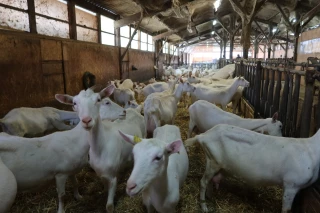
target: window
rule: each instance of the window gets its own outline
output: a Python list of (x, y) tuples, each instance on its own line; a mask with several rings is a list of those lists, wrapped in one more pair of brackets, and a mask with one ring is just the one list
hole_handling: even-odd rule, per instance
[(130, 27), (128, 26), (123, 26), (125, 27), (121, 27), (120, 30), (120, 37), (121, 47), (126, 47), (129, 41), (130, 29)]
[(106, 17), (102, 15), (101, 16), (101, 40), (102, 44), (111, 45), (115, 45), (114, 27), (114, 20)]
[(1, 4), (8, 5), (17, 9), (11, 9), (3, 7), (0, 7), (0, 17), (2, 17), (0, 20), (0, 28), (3, 29), (9, 30), (13, 29), (25, 31), (30, 31), (29, 26), (28, 12), (23, 12), (22, 10), (28, 10), (27, 1), (19, 1), (5, 0), (1, 0)]
[(151, 35), (148, 35), (148, 51), (154, 51), (154, 47), (152, 37)]
[[(134, 49), (139, 49), (139, 45), (138, 34), (138, 30), (137, 30), (135, 35), (132, 40), (131, 44), (131, 48)], [(131, 36), (132, 36), (135, 30), (136, 29), (131, 27)]]
[(98, 25), (96, 13), (93, 12), (83, 8), (76, 5), (76, 10), (75, 8), (76, 14), (77, 34), (77, 39), (79, 40), (93, 42), (98, 42)]
[(163, 49), (163, 53), (164, 53), (168, 54), (169, 52), (168, 47), (168, 43), (164, 41), (163, 40), (163, 45), (164, 45)]
[(146, 33), (142, 32), (141, 33), (141, 38), (140, 36), (141, 40), (141, 50), (147, 51), (148, 49), (148, 35)]

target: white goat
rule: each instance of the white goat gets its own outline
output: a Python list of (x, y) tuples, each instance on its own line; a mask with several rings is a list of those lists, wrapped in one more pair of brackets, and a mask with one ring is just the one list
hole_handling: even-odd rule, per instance
[(202, 86), (200, 85), (195, 87), (197, 88), (194, 92), (190, 93), (191, 95), (191, 100), (193, 104), (196, 100), (206, 100), (212, 103), (219, 104), (221, 105), (223, 110), (227, 109), (226, 108), (226, 106), (232, 99), (232, 98), (237, 91), (238, 86), (248, 87), (250, 82), (246, 81), (243, 77), (237, 77), (239, 78), (235, 78), (233, 84), (224, 88), (213, 88), (206, 86)]
[(70, 130), (75, 126), (70, 126), (65, 124), (64, 122), (70, 120), (78, 120), (78, 117), (76, 113), (71, 111), (65, 111), (50, 107), (34, 108), (30, 108), (22, 107), (13, 109), (4, 116), (4, 118), (0, 119), (0, 123), (3, 131), (9, 134), (23, 137), (24, 136), (30, 137), (43, 136), (45, 133), (54, 131), (55, 130)]
[(134, 83), (133, 83), (131, 79), (126, 79), (121, 83), (120, 84), (120, 80), (115, 80), (114, 83), (117, 88), (122, 89), (129, 89), (133, 90)]
[[(10, 209), (15, 199), (17, 191), (17, 183), (13, 173), (12, 173), (2, 161), (0, 156), (0, 198), (1, 196), (0, 203), (0, 212), (2, 213), (9, 212)], [(1, 149), (0, 147), (0, 151), (1, 153)]]
[[(148, 212), (152, 212), (152, 209), (155, 208), (157, 212), (164, 213), (171, 212), (175, 212), (175, 208), (179, 201), (180, 196), (179, 189), (183, 184), (187, 176), (189, 166), (189, 162), (187, 154), (181, 139), (180, 129), (176, 126), (170, 125), (166, 125), (161, 127), (155, 128), (153, 139), (142, 139), (142, 141), (136, 144), (133, 149), (134, 161), (134, 168), (127, 182), (127, 190), (128, 195), (133, 196), (142, 191), (143, 203), (146, 205)], [(136, 143), (134, 136), (128, 135), (120, 132), (125, 141), (134, 144)]]
[(190, 146), (196, 142), (200, 143), (204, 150), (206, 155), (206, 169), (200, 183), (201, 184), (200, 193), (201, 207), (204, 212), (209, 212), (205, 200), (205, 193), (210, 180), (220, 179), (221, 175), (221, 171), (226, 171), (233, 175), (239, 177), (249, 184), (262, 185), (282, 185), (284, 189), (282, 208), (283, 213), (290, 211), (293, 200), (297, 192), (301, 189), (309, 186), (317, 180), (319, 175), (320, 155), (320, 129), (312, 138), (287, 138), (265, 135), (230, 125), (221, 124), (212, 128), (206, 132), (190, 139), (186, 140), (186, 146)]
[(113, 93), (113, 98), (116, 103), (122, 106), (125, 106), (128, 101), (130, 101), (135, 100), (135, 96), (133, 91), (130, 89), (122, 89), (116, 88)]
[(102, 120), (106, 120), (113, 121), (117, 119), (125, 119), (126, 117), (126, 113), (125, 109), (117, 104), (110, 100), (110, 98), (103, 98), (101, 102), (100, 113), (100, 117)]
[(176, 81), (174, 80), (168, 80), (168, 82), (158, 82), (150, 84), (146, 86), (142, 89), (137, 91), (138, 94), (143, 94), (145, 98), (149, 95), (156, 92), (162, 92), (171, 88), (173, 84), (175, 84)]
[(83, 131), (80, 122), (76, 127), (71, 130), (61, 132), (57, 132), (43, 137), (35, 138), (24, 138), (16, 136), (9, 136), (1, 135), (0, 140), (0, 156), (5, 165), (12, 171), (17, 181), (18, 191), (25, 191), (36, 190), (48, 185), (51, 182), (55, 180), (59, 199), (59, 204), (58, 213), (64, 213), (64, 205), (63, 198), (65, 194), (65, 184), (69, 175), (74, 186), (74, 195), (77, 200), (81, 198), (78, 191), (76, 179), (74, 175), (80, 171), (88, 162), (88, 157), (89, 145), (87, 139), (87, 132)]
[(189, 125), (188, 138), (191, 136), (192, 132), (195, 128), (201, 133), (205, 132), (215, 126), (219, 124), (227, 124), (236, 126), (250, 130), (256, 131), (257, 132), (266, 133), (270, 135), (279, 136), (283, 136), (281, 131), (282, 127), (282, 123), (276, 119), (278, 118), (278, 113), (275, 113), (272, 118), (260, 119), (248, 119), (242, 118), (236, 115), (222, 110), (215, 105), (204, 100), (199, 100), (192, 104), (189, 108), (189, 112), (190, 118)]
[(165, 124), (174, 124), (175, 115), (177, 110), (177, 104), (181, 98), (183, 92), (191, 92), (195, 90), (195, 87), (188, 82), (183, 82), (182, 79), (178, 86), (173, 93), (173, 89), (172, 91), (163, 96), (159, 96), (153, 95), (148, 96), (144, 103), (144, 116), (146, 127), (145, 133), (150, 135), (154, 130), (155, 128)]
[[(132, 145), (123, 141), (118, 132), (120, 130), (128, 134), (136, 135), (139, 137), (144, 137), (144, 122), (143, 117), (133, 109), (128, 109), (127, 111), (126, 120), (117, 120), (113, 122), (107, 121), (102, 122), (99, 114), (99, 110), (101, 103), (101, 98), (111, 95), (115, 87), (111, 85), (104, 89), (99, 93), (95, 93), (91, 90), (82, 91), (77, 95), (73, 97), (68, 95), (56, 95), (56, 98), (61, 102), (67, 104), (73, 104), (76, 111), (78, 111), (81, 122), (80, 123), (82, 127), (82, 132), (87, 133), (86, 139), (90, 145), (89, 155), (90, 157), (90, 164), (97, 174), (102, 180), (105, 188), (108, 188), (108, 197), (106, 206), (107, 212), (113, 212), (114, 208), (113, 202), (115, 194), (117, 182), (117, 175), (120, 169), (127, 165), (132, 159)], [(128, 110), (132, 112), (132, 116), (129, 116)]]

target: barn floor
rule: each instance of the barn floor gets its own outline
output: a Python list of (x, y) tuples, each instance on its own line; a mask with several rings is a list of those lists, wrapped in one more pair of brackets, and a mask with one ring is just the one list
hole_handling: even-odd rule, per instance
[[(223, 179), (218, 190), (214, 189), (213, 198), (207, 202), (210, 211), (220, 213), (224, 213), (228, 212), (233, 213), (251, 213), (262, 212), (266, 213), (277, 212), (281, 212), (282, 190), (278, 187), (250, 187), (237, 179), (230, 177)], [(77, 177), (80, 186), (79, 190), (83, 197), (83, 201), (76, 201), (73, 197), (72, 188), (69, 181), (67, 183), (65, 202), (65, 208), (67, 213), (105, 213), (106, 192), (103, 193), (103, 185), (92, 170), (87, 166)], [(204, 171), (205, 163), (204, 153), (199, 145), (190, 148), (190, 152), (189, 156), (190, 166), (187, 179), (181, 190), (180, 201), (176, 209), (178, 213), (196, 213), (201, 212), (199, 201), (199, 183)], [(52, 213), (57, 211), (58, 201), (56, 190), (54, 184), (51, 187), (41, 192), (33, 193), (19, 193), (10, 213)], [(131, 171), (129, 171), (121, 176), (119, 180), (115, 200), (115, 212), (125, 213), (126, 212), (134, 213), (147, 212), (142, 203), (141, 196), (130, 197), (125, 193), (126, 181)], [(189, 121), (188, 111), (180, 104), (177, 112), (176, 123), (180, 128), (183, 140), (185, 140)]]

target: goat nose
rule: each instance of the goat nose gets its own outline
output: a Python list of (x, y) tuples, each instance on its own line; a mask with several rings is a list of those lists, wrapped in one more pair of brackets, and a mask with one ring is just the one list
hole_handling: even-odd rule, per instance
[(87, 124), (93, 119), (90, 117), (86, 117), (82, 119), (82, 122), (86, 124)]
[(134, 189), (137, 185), (134, 183), (128, 183), (127, 185), (127, 189), (130, 191)]

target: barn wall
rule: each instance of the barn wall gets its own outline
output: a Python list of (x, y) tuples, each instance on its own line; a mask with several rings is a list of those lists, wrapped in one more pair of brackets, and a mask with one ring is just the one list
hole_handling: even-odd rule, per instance
[[(155, 77), (154, 66), (154, 52), (150, 52), (132, 49), (128, 49), (129, 55), (129, 78), (133, 80), (134, 81), (138, 81), (143, 82), (148, 80), (151, 78)], [(133, 65), (139, 70), (136, 70), (132, 71), (132, 65)]]
[(308, 57), (316, 57), (320, 58), (320, 37), (319, 39), (320, 32), (320, 28), (318, 28), (313, 30), (312, 30), (302, 33), (299, 39), (298, 54), (297, 61), (300, 62), (306, 62)]
[[(17, 107), (37, 107), (51, 105), (56, 102), (54, 98), (54, 94), (59, 93), (64, 93), (64, 90), (71, 95), (75, 95), (83, 88), (82, 83), (82, 75), (86, 70), (96, 75), (96, 83), (104, 86), (108, 80), (120, 77), (119, 72), (119, 64), (114, 62), (118, 61), (118, 51), (117, 47), (96, 44), (92, 43), (67, 40), (44, 36), (33, 35), (24, 33), (18, 33), (3, 31), (0, 35), (0, 68), (1, 75), (0, 84), (3, 88), (0, 92), (0, 115), (1, 117), (10, 110)], [(64, 77), (63, 72), (65, 72), (65, 82), (66, 88), (64, 88)]]

